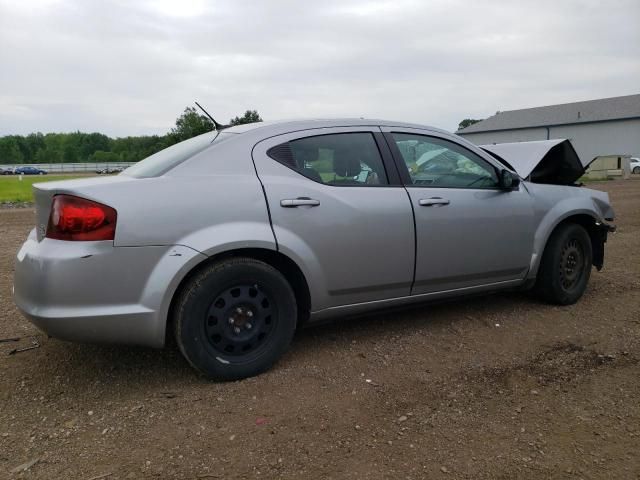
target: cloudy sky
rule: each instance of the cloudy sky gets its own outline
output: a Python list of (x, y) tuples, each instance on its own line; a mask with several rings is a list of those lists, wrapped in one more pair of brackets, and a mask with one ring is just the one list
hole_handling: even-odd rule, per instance
[(268, 1), (158, 0), (146, 1), (36, 0), (0, 0), (0, 135), (38, 131), (100, 131), (113, 136), (166, 133), (182, 110), (196, 98), (221, 122), (248, 109), (257, 109), (264, 119), (307, 117), (350, 116), (407, 120), (454, 130), (461, 118), (482, 118), (502, 110), (640, 93), (640, 0), (530, 1), (412, 0), (372, 1)]

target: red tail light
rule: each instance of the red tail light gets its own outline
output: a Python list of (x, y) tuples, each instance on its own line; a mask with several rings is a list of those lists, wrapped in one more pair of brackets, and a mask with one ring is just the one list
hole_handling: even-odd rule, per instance
[(76, 241), (114, 240), (117, 214), (113, 208), (90, 200), (68, 195), (54, 195), (46, 234), (47, 238)]

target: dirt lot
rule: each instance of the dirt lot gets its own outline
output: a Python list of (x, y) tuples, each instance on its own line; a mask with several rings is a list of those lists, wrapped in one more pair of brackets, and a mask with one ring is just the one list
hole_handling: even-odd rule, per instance
[[(0, 478), (371, 478), (415, 479), (424, 478), (586, 478), (640, 478), (640, 180), (592, 184), (610, 192), (618, 217), (619, 232), (608, 242), (605, 270), (593, 273), (587, 294), (577, 305), (559, 308), (539, 303), (520, 293), (503, 294), (344, 321), (299, 332), (288, 355), (268, 374), (241, 382), (214, 384), (197, 377), (176, 351), (76, 345), (46, 338), (19, 315), (11, 300), (13, 256), (33, 224), (31, 209), (0, 210), (0, 307), (0, 337), (22, 336), (20, 343), (0, 343)], [(37, 335), (42, 347), (10, 356), (11, 348), (30, 345), (30, 335)]]

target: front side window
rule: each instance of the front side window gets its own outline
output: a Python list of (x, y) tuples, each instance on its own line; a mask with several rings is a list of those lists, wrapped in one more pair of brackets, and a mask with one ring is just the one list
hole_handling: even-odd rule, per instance
[(366, 186), (387, 185), (388, 181), (381, 157), (372, 133), (339, 133), (307, 137), (283, 143), (269, 149), (267, 153), (270, 157), (296, 171), (302, 175), (317, 182), (337, 186)]
[(486, 161), (472, 152), (452, 142), (438, 138), (421, 135), (400, 133), (392, 133), (393, 138), (407, 167), (412, 184), (418, 186), (426, 186), (456, 188), (496, 188), (498, 184), (498, 179), (495, 169)]

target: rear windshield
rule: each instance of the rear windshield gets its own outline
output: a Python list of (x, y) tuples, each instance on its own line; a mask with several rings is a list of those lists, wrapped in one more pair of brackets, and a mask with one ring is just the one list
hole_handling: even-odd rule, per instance
[(203, 134), (171, 146), (146, 158), (125, 170), (122, 174), (136, 178), (143, 178), (159, 176), (165, 173), (179, 164), (205, 149), (212, 144), (220, 142), (235, 135), (216, 131)]

